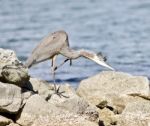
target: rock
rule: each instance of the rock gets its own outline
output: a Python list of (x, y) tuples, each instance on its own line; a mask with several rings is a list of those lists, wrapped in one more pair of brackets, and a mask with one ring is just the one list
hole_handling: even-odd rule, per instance
[(21, 126), (19, 124), (13, 123), (8, 124), (10, 125), (6, 125), (9, 126)]
[(116, 72), (110, 71), (112, 72), (107, 71), (109, 72), (103, 72), (95, 76), (82, 81), (79, 86), (77, 90), (77, 92), (80, 96), (84, 98), (91, 103), (95, 105), (99, 105), (102, 101), (107, 101), (109, 106), (116, 108), (117, 110), (121, 112), (124, 109), (128, 102), (132, 101), (133, 99), (132, 97), (127, 94), (133, 93), (137, 93), (147, 95), (149, 95), (149, 82), (147, 78), (145, 77), (138, 76), (134, 76), (124, 73), (120, 72)]
[(150, 118), (145, 115), (144, 116), (142, 115), (136, 116), (132, 115), (128, 115), (124, 116), (125, 115), (121, 116), (123, 115), (119, 115), (117, 121), (118, 119), (117, 126), (149, 126), (150, 124)]
[(22, 99), (22, 105), (24, 105), (29, 98), (34, 94), (36, 94), (34, 92), (22, 89), (22, 97), (23, 101)]
[(54, 89), (53, 84), (51, 84), (45, 81), (37, 79), (38, 78), (30, 78), (29, 82), (26, 84), (24, 88), (28, 90), (33, 91), (36, 93), (37, 93), (45, 99), (49, 96), (52, 96), (50, 95), (54, 94)]
[(30, 75), (29, 77), (28, 72), (27, 68), (26, 68), (22, 65), (17, 66), (13, 65), (9, 66), (4, 66), (2, 70), (2, 74), (1, 72), (4, 81), (8, 83), (16, 84), (17, 85), (21, 87), (22, 87), (29, 81)]
[(69, 114), (71, 113), (67, 113), (65, 114), (58, 115), (48, 118), (50, 117), (41, 117), (37, 119), (36, 119), (32, 125), (33, 126), (97, 126), (99, 125), (93, 122), (88, 121), (81, 117), (74, 115)]
[(21, 62), (22, 61), (19, 61), (14, 51), (6, 49), (4, 49), (0, 48), (0, 81), (7, 83), (10, 83), (15, 84), (19, 86), (23, 86), (29, 79), (28, 71)]
[(95, 123), (93, 123), (85, 119), (85, 118), (71, 113), (63, 110), (45, 101), (42, 97), (37, 94), (36, 94), (32, 96), (27, 100), (27, 101), (22, 111), (18, 117), (17, 122), (19, 124), (23, 126), (37, 126), (35, 125), (41, 126), (45, 125), (50, 126), (86, 126), (97, 126), (97, 124)]
[(99, 118), (99, 114), (96, 108), (95, 107), (90, 105), (91, 106), (88, 106), (85, 110), (84, 112), (83, 110), (83, 113), (81, 115), (85, 116), (84, 115), (88, 117), (85, 119), (89, 119), (87, 120), (94, 122), (100, 121), (99, 120), (98, 116)]
[(100, 117), (99, 118), (102, 123), (103, 121), (104, 126), (116, 125), (117, 124), (117, 120), (116, 116), (112, 111), (107, 108), (106, 108), (99, 110), (99, 115)]
[(0, 82), (0, 112), (11, 113), (17, 113), (22, 106), (22, 101), (21, 88), (15, 85), (4, 83)]
[[(51, 97), (53, 95), (53, 99), (55, 95), (54, 94), (55, 93), (54, 90), (54, 84), (50, 83), (47, 82), (36, 78), (30, 78), (29, 83), (27, 83), (25, 87), (23, 88), (28, 90), (31, 91), (35, 91), (33, 92), (37, 93), (41, 96), (48, 101)], [(66, 95), (68, 97), (73, 97), (75, 94), (77, 97), (75, 90), (68, 84), (63, 84), (61, 85), (56, 85), (57, 87), (60, 86), (60, 92), (63, 91), (65, 91), (64, 95)], [(60, 98), (55, 101), (54, 99), (53, 102), (55, 104), (54, 102), (59, 103), (57, 102), (62, 102), (64, 99), (64, 97), (61, 97), (61, 100)], [(57, 98), (57, 95), (56, 96)]]
[(99, 117), (97, 110), (96, 112), (96, 107), (89, 105), (89, 103), (87, 102), (82, 98), (78, 96), (73, 88), (68, 84), (62, 84), (60, 88), (60, 92), (64, 91), (66, 93), (62, 94), (66, 96), (66, 97), (61, 96), (60, 98), (59, 96), (55, 94), (54, 93), (48, 101), (50, 103), (64, 110), (66, 110), (72, 113), (77, 114), (84, 116), (86, 116), (88, 120), (93, 121), (97, 121), (98, 119), (98, 115)]
[(4, 126), (8, 125), (13, 122), (12, 120), (0, 115), (0, 126)]
[[(104, 125), (117, 125), (115, 124), (122, 126), (128, 125), (133, 126), (137, 125), (141, 126), (143, 119), (140, 117), (135, 115), (139, 115), (140, 112), (142, 116), (146, 118), (146, 115), (143, 113), (147, 113), (148, 119), (149, 121), (149, 110), (150, 110), (149, 106), (150, 106), (149, 102), (145, 102), (140, 100), (141, 99), (147, 99), (147, 101), (150, 99), (149, 94), (150, 94), (149, 87), (149, 82), (147, 78), (146, 77), (138, 76), (133, 76), (125, 73), (119, 72), (115, 72), (111, 71), (113, 72), (103, 72), (95, 76), (82, 81), (79, 86), (77, 90), (77, 93), (82, 97), (92, 104), (96, 105), (99, 109), (99, 114), (100, 122)], [(148, 121), (147, 120), (144, 124), (148, 123)], [(140, 120), (139, 122), (137, 121), (136, 123), (136, 120)]]
[(137, 98), (137, 100), (133, 102), (128, 103), (123, 111), (121, 115), (119, 115), (118, 121), (118, 125), (122, 126), (122, 125), (126, 126), (130, 125), (131, 126), (149, 126), (150, 124), (150, 101), (148, 100), (146, 100), (142, 98)]
[(64, 98), (63, 96), (59, 97), (59, 96), (53, 93), (48, 101), (50, 103), (56, 105), (54, 106), (59, 106), (60, 105), (64, 102), (70, 99), (70, 98), (74, 98), (78, 97), (74, 89), (68, 84), (63, 84), (61, 85), (56, 85), (58, 89), (58, 86), (60, 86), (59, 91), (60, 92), (65, 92), (61, 95), (64, 95)]
[(0, 48), (0, 79), (2, 77), (1, 72), (3, 67), (7, 65), (12, 65), (20, 62), (17, 57), (14, 51), (8, 49), (4, 49)]
[(131, 114), (135, 114), (133, 115), (140, 114), (145, 114), (150, 115), (150, 101), (148, 100), (144, 100), (143, 98), (139, 98), (139, 99), (133, 102), (128, 103), (122, 113), (123, 114), (129, 114), (127, 115)]
[(78, 96), (73, 88), (68, 84), (57, 85), (57, 87), (60, 86), (60, 92), (64, 91), (63, 95), (67, 97), (59, 97), (58, 95), (54, 94), (54, 88), (53, 84), (50, 84), (45, 81), (40, 80), (35, 78), (30, 78), (30, 80), (27, 88), (31, 90), (34, 90), (34, 92), (39, 92), (37, 93), (45, 99), (48, 100), (49, 103), (62, 109), (64, 109), (73, 113), (78, 114), (83, 114), (87, 116), (91, 120), (97, 120), (98, 118), (98, 113), (95, 109), (95, 108), (90, 106), (87, 102)]
[(22, 111), (18, 117), (17, 122), (19, 124), (25, 126), (31, 125), (38, 116), (46, 116), (50, 114), (51, 113), (52, 113), (53, 108), (47, 104), (47, 103), (42, 97), (37, 94), (36, 94), (32, 96), (27, 100), (27, 101)]

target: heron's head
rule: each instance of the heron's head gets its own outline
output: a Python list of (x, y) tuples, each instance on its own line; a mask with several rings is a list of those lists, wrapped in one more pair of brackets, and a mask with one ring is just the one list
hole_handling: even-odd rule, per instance
[(104, 56), (103, 55), (101, 52), (96, 54), (95, 53), (83, 50), (82, 51), (82, 56), (83, 56), (95, 62), (100, 65), (112, 70), (114, 70), (114, 68), (113, 68), (109, 65), (106, 63), (107, 58)]
[(94, 55), (92, 59), (94, 61), (98, 64), (105, 67), (110, 69), (113, 70), (115, 69), (113, 68), (109, 65), (106, 63), (107, 59), (100, 51), (99, 53), (95, 54)]

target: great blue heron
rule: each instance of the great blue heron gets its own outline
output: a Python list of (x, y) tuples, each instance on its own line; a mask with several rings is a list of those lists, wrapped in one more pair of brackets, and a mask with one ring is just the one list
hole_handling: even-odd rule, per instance
[(25, 66), (29, 68), (33, 65), (44, 61), (50, 59), (52, 59), (52, 66), (51, 64), (52, 69), (54, 84), (55, 93), (58, 93), (58, 90), (56, 89), (55, 78), (55, 71), (58, 67), (56, 66), (55, 62), (57, 55), (61, 54), (62, 55), (66, 57), (66, 59), (60, 66), (66, 62), (66, 61), (70, 60), (70, 64), (71, 62), (71, 60), (76, 59), (80, 57), (84, 57), (93, 61), (100, 65), (101, 65), (108, 68), (112, 70), (114, 70), (112, 67), (105, 63), (106, 59), (102, 54), (97, 54), (93, 52), (82, 49), (80, 50), (74, 50), (69, 47), (68, 35), (67, 34), (65, 31), (56, 31), (56, 32), (49, 34), (41, 41), (33, 51), (30, 57), (28, 58), (26, 63)]

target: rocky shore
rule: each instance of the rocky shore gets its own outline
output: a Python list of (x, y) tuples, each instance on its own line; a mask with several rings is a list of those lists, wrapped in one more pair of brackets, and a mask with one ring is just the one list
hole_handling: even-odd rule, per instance
[(114, 126), (150, 126), (150, 96), (149, 81), (147, 77), (137, 76), (133, 76), (129, 74), (120, 72), (109, 71), (101, 72), (94, 76), (87, 79), (81, 81), (76, 91), (68, 84), (62, 84), (59, 90), (65, 91), (64, 95), (68, 97), (60, 97), (54, 93), (53, 84), (39, 79), (30, 77), (28, 74), (28, 70), (24, 66), (18, 59), (14, 51), (0, 48), (0, 126)]

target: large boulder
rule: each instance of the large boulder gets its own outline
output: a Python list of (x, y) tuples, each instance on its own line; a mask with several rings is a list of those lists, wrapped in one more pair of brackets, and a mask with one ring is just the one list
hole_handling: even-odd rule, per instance
[(7, 83), (10, 83), (15, 84), (19, 86), (24, 86), (29, 79), (28, 70), (28, 69), (24, 67), (24, 65), (20, 62), (22, 61), (19, 61), (14, 51), (6, 49), (4, 49), (0, 48), (0, 81)]
[(37, 94), (36, 94), (32, 96), (27, 100), (27, 101), (19, 116), (18, 115), (17, 123), (23, 126), (37, 126), (35, 125), (41, 126), (45, 125), (50, 126), (85, 126), (99, 126), (95, 123), (91, 122), (87, 120), (83, 117), (78, 115), (73, 114), (69, 112), (59, 108), (45, 101), (42, 97)]
[[(120, 72), (103, 72), (99, 74), (82, 81), (81, 82), (77, 90), (77, 93), (82, 97), (92, 104), (96, 105), (99, 109), (99, 116), (100, 120), (105, 126), (115, 124), (122, 126), (120, 125), (127, 125), (132, 124), (131, 121), (134, 124), (137, 124), (136, 120), (139, 118), (140, 121), (139, 125), (142, 121), (142, 116), (147, 117), (143, 114), (148, 112), (148, 121), (149, 119), (149, 114), (150, 107), (149, 109), (150, 103), (149, 99), (150, 101), (149, 93), (150, 95), (149, 86), (149, 81), (146, 77), (138, 76), (132, 76), (132, 75)], [(134, 115), (139, 115), (140, 112), (142, 114), (141, 118)], [(146, 99), (148, 101), (147, 102), (142, 100)], [(134, 118), (128, 118), (128, 114), (129, 116)]]
[(109, 72), (103, 72), (95, 76), (89, 78), (82, 81), (81, 82), (77, 90), (77, 92), (80, 96), (84, 98), (93, 104), (97, 105), (106, 100), (109, 103), (115, 104), (116, 107), (118, 103), (118, 107), (124, 107), (124, 106), (128, 100), (125, 100), (125, 102), (123, 97), (125, 97), (125, 99), (128, 99), (130, 96), (127, 94), (137, 93), (147, 95), (149, 95), (149, 81), (146, 77), (138, 76), (132, 76), (132, 75), (120, 72), (107, 71)]
[(2, 70), (2, 74), (1, 72), (3, 79), (4, 83), (5, 82), (14, 84), (21, 87), (25, 86), (26, 84), (29, 80), (30, 76), (29, 77), (28, 72), (27, 68), (26, 68), (22, 65), (11, 65), (9, 66), (4, 66)]
[(10, 84), (6, 83), (4, 83), (0, 82), (0, 112), (11, 113), (17, 113), (22, 106), (22, 102), (23, 98), (22, 100), (21, 88), (15, 85)]

